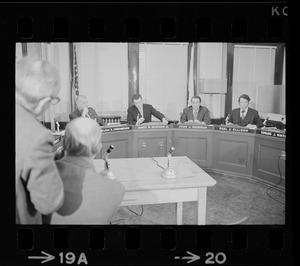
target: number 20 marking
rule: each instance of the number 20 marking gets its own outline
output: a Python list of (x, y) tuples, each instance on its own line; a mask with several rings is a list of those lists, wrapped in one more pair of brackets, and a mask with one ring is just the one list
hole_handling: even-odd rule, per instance
[(207, 252), (209, 253), (206, 253), (207, 258), (205, 262), (205, 264), (215, 264), (215, 262), (219, 264), (223, 264), (226, 260), (226, 255), (222, 252), (220, 252), (215, 255), (215, 254), (211, 252)]

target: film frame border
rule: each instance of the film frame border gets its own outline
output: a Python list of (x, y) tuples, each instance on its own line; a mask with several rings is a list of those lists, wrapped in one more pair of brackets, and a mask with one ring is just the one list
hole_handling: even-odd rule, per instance
[[(287, 2), (255, 3), (230, 3), (219, 4), (218, 8), (208, 3), (191, 3), (155, 3), (154, 5), (145, 3), (91, 3), (84, 5), (79, 3), (51, 4), (16, 4), (21, 10), (16, 10), (12, 4), (1, 4), (0, 19), (0, 35), (3, 40), (1, 46), (3, 62), (8, 66), (4, 71), (8, 79), (3, 81), (5, 87), (10, 88), (14, 82), (14, 66), (12, 59), (15, 54), (15, 42), (98, 42), (145, 42), (149, 41), (162, 42), (178, 42), (182, 41), (195, 42), (254, 42), (285, 43), (288, 52), (290, 47), (289, 36)], [(55, 252), (56, 262), (71, 264), (85, 263), (84, 256), (79, 256), (84, 253), (89, 264), (114, 264), (122, 262), (134, 264), (184, 264), (182, 257), (193, 256), (186, 251), (201, 257), (196, 263), (205, 264), (204, 259), (212, 258), (216, 264), (250, 264), (254, 263), (267, 264), (272, 263), (277, 264), (292, 262), (292, 236), (293, 232), (292, 209), (289, 205), (292, 194), (292, 183), (287, 181), (286, 186), (287, 201), (286, 206), (286, 224), (261, 226), (257, 225), (219, 226), (181, 226), (165, 225), (143, 226), (138, 225), (126, 226), (118, 225), (118, 231), (114, 226), (45, 226), (15, 225), (14, 202), (1, 223), (1, 230), (7, 245), (1, 252), (1, 257), (6, 263), (33, 264), (33, 261), (28, 259), (28, 255), (38, 255), (42, 251), (53, 255)], [(94, 249), (89, 248), (89, 230), (96, 230), (104, 242)], [(197, 19), (206, 24), (209, 29), (199, 32)], [(290, 86), (289, 59), (287, 55), (287, 66), (286, 85)], [(140, 248), (136, 248), (136, 243), (131, 243), (130, 238), (140, 239)], [(93, 27), (100, 28), (100, 36), (93, 36)], [(286, 145), (288, 154), (291, 150), (288, 131)], [(11, 160), (10, 168), (14, 170), (14, 154), (9, 154)], [(75, 259), (73, 263), (69, 263), (73, 256), (66, 257), (69, 252), (74, 253)], [(56, 234), (58, 239), (54, 249), (55, 242), (48, 241)], [(292, 176), (292, 168), (286, 167), (287, 176)], [(239, 249), (233, 246), (245, 246), (245, 231), (246, 233), (246, 248)], [(9, 187), (14, 188), (14, 182), (6, 181)], [(168, 243), (167, 238), (173, 238), (176, 243)], [(13, 188), (13, 194), (3, 193), (9, 198), (15, 193)], [(18, 236), (21, 243), (24, 248), (19, 248)], [(278, 26), (283, 30), (278, 36)], [(200, 242), (203, 235), (206, 243)], [(162, 241), (164, 241), (165, 248), (161, 249)], [(124, 239), (126, 234), (130, 236), (128, 240)], [(290, 100), (289, 89), (286, 97)], [(287, 167), (292, 162), (287, 160)], [(227, 257), (224, 261), (222, 253)], [(287, 109), (287, 115), (292, 112)], [(14, 120), (14, 114), (9, 119)], [(101, 12), (96, 7), (101, 7)], [(235, 20), (237, 24), (231, 24)], [(31, 235), (33, 238), (30, 244)], [(30, 245), (34, 246), (31, 250)]]

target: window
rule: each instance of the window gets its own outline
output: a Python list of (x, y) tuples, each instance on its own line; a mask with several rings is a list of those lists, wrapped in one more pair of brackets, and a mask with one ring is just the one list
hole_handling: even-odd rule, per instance
[[(179, 120), (180, 112), (186, 107), (187, 79), (187, 43), (145, 43), (139, 45), (139, 85), (140, 93), (144, 99), (144, 103), (149, 103), (156, 109), (164, 114), (167, 119), (175, 120)], [(158, 119), (154, 118), (152, 119), (155, 121)]]
[(76, 43), (77, 51), (78, 73), (79, 93), (85, 95), (86, 95), (90, 106), (94, 108), (99, 115), (112, 114), (121, 115), (123, 119), (127, 115), (128, 101), (128, 71), (127, 44), (123, 43)]
[(233, 79), (233, 89), (232, 108), (236, 108), (239, 107), (238, 103), (238, 99), (241, 94), (248, 94), (251, 99), (249, 106), (256, 109), (258, 105), (258, 99), (261, 97), (261, 92), (259, 96), (259, 87), (264, 86), (274, 85), (275, 56), (276, 50), (276, 46), (266, 46), (244, 45), (234, 45), (234, 56)]

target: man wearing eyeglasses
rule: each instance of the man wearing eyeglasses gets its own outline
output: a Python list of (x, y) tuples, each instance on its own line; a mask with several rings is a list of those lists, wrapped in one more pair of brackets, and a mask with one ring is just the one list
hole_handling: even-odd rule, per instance
[(36, 119), (45, 112), (51, 104), (57, 104), (60, 100), (58, 96), (60, 88), (59, 79), (59, 75), (56, 68), (47, 62), (37, 58), (24, 57), (16, 64), (16, 89), (15, 93), (16, 107), (16, 134), (15, 138), (16, 142), (15, 180), (16, 188), (16, 224), (42, 224), (44, 215), (50, 214), (60, 208), (63, 202), (64, 196), (63, 184), (54, 161), (53, 145), (54, 139), (53, 135)]
[(81, 117), (87, 117), (97, 121), (100, 126), (106, 125), (105, 124), (102, 119), (98, 116), (96, 112), (93, 108), (88, 106), (88, 102), (86, 96), (82, 95), (78, 95), (76, 99), (76, 103), (77, 107), (74, 112), (72, 112), (69, 116), (70, 120), (73, 120), (74, 118)]

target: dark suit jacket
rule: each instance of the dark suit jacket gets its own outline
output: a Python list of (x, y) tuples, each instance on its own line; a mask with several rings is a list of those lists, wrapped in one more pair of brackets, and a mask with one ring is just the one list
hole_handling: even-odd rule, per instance
[[(151, 117), (152, 115), (161, 120), (165, 117), (164, 115), (155, 109), (152, 105), (148, 104), (143, 104), (143, 114), (145, 119), (143, 123), (146, 123), (151, 122)], [(127, 123), (135, 125), (137, 121), (137, 118), (139, 114), (141, 115), (138, 109), (135, 105), (133, 105), (127, 109)]]
[(248, 107), (248, 110), (246, 115), (244, 119), (242, 120), (241, 121), (240, 114), (240, 108), (237, 108), (231, 111), (229, 120), (227, 121), (241, 126), (247, 126), (248, 124), (252, 124), (257, 126), (258, 128), (263, 126), (259, 116), (258, 111), (254, 109)]
[(62, 160), (55, 161), (64, 185), (64, 190), (65, 196), (63, 204), (61, 208), (52, 214), (51, 224), (109, 224), (112, 217), (118, 209), (124, 197), (125, 189), (123, 185), (119, 181), (109, 179), (96, 172), (95, 166), (91, 163), (79, 157), (75, 156), (66, 155)]
[(16, 152), (15, 160), (16, 204), (16, 224), (42, 224), (42, 214), (46, 215), (52, 213), (61, 206), (63, 199), (63, 184), (54, 161), (53, 145), (54, 137), (29, 111), (16, 104), (15, 138)]
[[(106, 125), (105, 124), (92, 107), (88, 107), (89, 112), (88, 112), (91, 118), (94, 119), (96, 118), (98, 123), (100, 124), (100, 126)], [(70, 114), (69, 115), (70, 121), (74, 119), (74, 118), (81, 117), (82, 113), (82, 111), (79, 111), (77, 107), (76, 110)]]
[[(199, 121), (204, 121), (206, 125), (211, 124), (211, 122), (209, 112), (209, 110), (205, 107), (200, 105), (198, 113), (197, 118)], [(194, 120), (193, 112), (193, 108), (194, 107), (190, 106), (184, 109), (182, 114), (180, 118), (180, 121), (183, 123), (188, 121), (189, 120)]]

